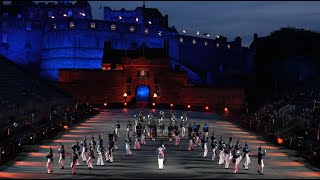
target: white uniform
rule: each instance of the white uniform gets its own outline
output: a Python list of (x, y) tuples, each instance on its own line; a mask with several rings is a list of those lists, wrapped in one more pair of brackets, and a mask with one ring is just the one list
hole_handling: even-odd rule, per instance
[(243, 150), (244, 154), (244, 165), (243, 165), (246, 171), (247, 170), (249, 169), (249, 165), (251, 161), (249, 155), (249, 148), (245, 147)]
[(175, 137), (175, 146), (179, 146), (180, 141), (180, 137), (178, 133)]
[(241, 157), (240, 152), (241, 151), (237, 150), (238, 157), (236, 159), (234, 167), (234, 173), (237, 173), (239, 166), (241, 159), (242, 161), (242, 155)]
[(157, 152), (158, 156), (158, 163), (159, 169), (163, 169), (164, 167), (164, 150), (166, 149), (163, 144), (162, 147), (159, 147), (156, 152)]
[(135, 139), (135, 144), (134, 149), (136, 150), (140, 150), (141, 148), (140, 144), (139, 139), (137, 136)]
[(204, 151), (203, 158), (205, 158), (206, 157), (208, 152), (207, 141), (205, 141), (204, 144)]
[(230, 151), (229, 149), (228, 154), (225, 155), (225, 168), (228, 169), (228, 168), (233, 156), (232, 157), (231, 149)]
[(48, 174), (52, 173), (51, 167), (51, 163), (53, 163), (53, 159), (51, 158), (47, 158), (46, 169), (47, 167), (47, 172)]
[(64, 153), (64, 149), (60, 148), (59, 149), (58, 151), (60, 155), (59, 160), (58, 162), (61, 167), (61, 169), (64, 169), (64, 157), (65, 159), (64, 155), (65, 157)]
[(97, 147), (97, 155), (98, 153), (97, 161), (97, 165), (100, 166), (100, 165), (103, 166), (104, 164), (103, 157), (103, 153), (101, 148), (99, 144)]

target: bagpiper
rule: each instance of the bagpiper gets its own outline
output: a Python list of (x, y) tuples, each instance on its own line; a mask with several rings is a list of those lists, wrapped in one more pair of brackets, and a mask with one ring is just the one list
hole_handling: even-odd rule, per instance
[(83, 160), (83, 162), (86, 162), (87, 160), (86, 153), (87, 155), (87, 145), (86, 138), (85, 136), (83, 140), (80, 144), (82, 147), (82, 151), (81, 156)]
[(51, 147), (49, 148), (49, 152), (46, 153), (47, 162), (46, 165), (47, 170), (47, 174), (51, 174), (53, 171), (51, 169), (51, 163), (53, 163), (53, 151)]
[(263, 175), (264, 164), (263, 160), (263, 156), (265, 156), (267, 151), (266, 150), (262, 151), (261, 149), (261, 145), (258, 149), (258, 160), (259, 170), (257, 172), (262, 175)]
[(246, 141), (245, 146), (243, 149), (243, 157), (246, 159), (244, 160), (245, 162), (243, 166), (245, 169), (246, 170), (250, 169), (249, 168), (249, 165), (251, 161), (249, 155), (250, 150), (247, 143)]
[(60, 142), (60, 149), (59, 147), (58, 152), (60, 156), (60, 157), (58, 162), (61, 167), (60, 169), (64, 169), (64, 163), (65, 155), (64, 144), (63, 146)]
[(165, 148), (164, 144), (161, 143), (156, 152), (158, 157), (158, 162), (159, 170), (162, 170), (164, 167), (164, 152), (166, 148)]
[(76, 151), (73, 151), (72, 155), (71, 156), (71, 166), (72, 174), (76, 174), (76, 164), (78, 161), (78, 153), (77, 155)]

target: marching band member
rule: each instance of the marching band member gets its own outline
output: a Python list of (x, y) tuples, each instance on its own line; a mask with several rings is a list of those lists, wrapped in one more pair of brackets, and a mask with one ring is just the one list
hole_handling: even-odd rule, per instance
[(249, 155), (250, 150), (246, 141), (245, 146), (243, 149), (243, 151), (244, 155), (243, 155), (245, 159), (245, 162), (243, 166), (245, 169), (246, 170), (250, 169), (249, 168), (249, 165), (251, 161)]
[(202, 145), (202, 146), (204, 150), (203, 158), (205, 158), (207, 156), (208, 150), (207, 144), (208, 142), (208, 137), (204, 135), (203, 134)]
[(113, 129), (113, 137), (114, 149), (117, 150), (118, 150), (117, 141), (118, 143), (118, 137), (114, 128)]
[[(80, 153), (80, 148), (79, 143), (76, 139), (76, 144), (74, 144), (72, 145), (72, 149), (76, 154), (77, 152), (78, 157)], [(78, 159), (77, 158), (76, 165), (79, 165)]]
[(92, 146), (93, 149), (95, 149), (96, 143), (95, 139), (94, 141), (94, 136), (92, 134), (92, 140), (91, 140), (89, 145)]
[(64, 169), (64, 163), (65, 155), (64, 144), (63, 146), (60, 142), (61, 147), (58, 149), (58, 151), (60, 155), (59, 161), (58, 162), (61, 167), (60, 169)]
[(158, 162), (159, 170), (162, 170), (164, 167), (164, 152), (166, 148), (165, 147), (163, 144), (160, 144), (160, 145), (156, 152), (158, 156)]
[(81, 156), (83, 160), (83, 162), (87, 161), (87, 157), (86, 156), (87, 152), (87, 148), (86, 137), (84, 137), (83, 141), (80, 143), (82, 147), (82, 151)]
[(92, 162), (94, 158), (95, 160), (94, 153), (93, 145), (90, 145), (89, 148), (88, 156), (87, 163), (89, 169), (92, 170), (93, 168), (93, 163)]
[(216, 139), (214, 139), (211, 144), (213, 154), (212, 157), (212, 161), (214, 161), (216, 156), (216, 150), (218, 149), (218, 145), (215, 140)]
[(171, 121), (168, 127), (168, 136), (170, 143), (172, 140), (172, 132), (173, 128), (172, 123)]
[(131, 139), (127, 134), (125, 138), (126, 146), (126, 155), (129, 156), (127, 155), (132, 155), (132, 153), (130, 149), (131, 145)]
[(135, 140), (135, 144), (133, 149), (136, 150), (141, 150), (140, 141), (140, 139), (137, 133), (136, 132)]
[(218, 151), (219, 149), (219, 163), (217, 164), (222, 165), (223, 165), (225, 160), (225, 152), (224, 152), (226, 147), (224, 141), (223, 143), (222, 137), (219, 142)]
[(71, 166), (72, 174), (76, 174), (76, 164), (78, 160), (78, 155), (74, 150), (71, 156)]
[(104, 149), (102, 145), (101, 144), (100, 142), (97, 147), (97, 155), (98, 153), (97, 164), (99, 166), (104, 166), (103, 157)]
[(225, 169), (228, 169), (230, 163), (232, 159), (232, 155), (231, 148), (230, 144), (228, 143), (226, 146), (224, 153), (225, 153)]
[(47, 162), (46, 166), (47, 170), (47, 174), (51, 174), (53, 171), (51, 169), (51, 165), (53, 162), (53, 151), (51, 147), (49, 148), (49, 152), (46, 153)]
[(237, 144), (235, 146), (233, 154), (233, 163), (235, 164), (234, 167), (234, 173), (236, 174), (238, 170), (239, 165), (242, 158), (241, 154), (240, 153), (240, 149), (241, 147), (239, 143), (239, 139), (238, 138)]
[(209, 128), (207, 124), (205, 123), (204, 127), (203, 128), (204, 133), (205, 137), (208, 137)]
[(259, 170), (257, 172), (262, 175), (263, 175), (264, 162), (263, 161), (263, 156), (265, 156), (267, 151), (266, 150), (262, 151), (261, 149), (261, 145), (258, 149), (259, 150), (258, 153), (258, 160)]
[(146, 132), (147, 134), (144, 124), (142, 127), (141, 140), (141, 145), (145, 145), (146, 143), (145, 136), (146, 138)]
[(188, 151), (193, 151), (194, 149), (194, 138), (192, 133), (189, 133), (189, 142)]
[(120, 125), (118, 120), (117, 123), (115, 127), (116, 127), (115, 130), (115, 132), (118, 139), (119, 137)]
[(181, 123), (180, 125), (181, 129), (181, 133), (182, 137), (185, 137), (185, 133), (186, 129), (185, 128), (187, 121), (186, 113), (185, 115), (184, 113), (181, 117), (182, 122)]
[(151, 131), (152, 141), (155, 141), (157, 136), (157, 128), (155, 122), (152, 122), (152, 127)]
[(127, 133), (130, 138), (130, 133), (132, 130), (132, 125), (128, 119), (127, 129)]
[(106, 158), (107, 162), (112, 163), (113, 163), (113, 151), (114, 145), (113, 138), (113, 134), (109, 134), (109, 139), (108, 150), (106, 152)]

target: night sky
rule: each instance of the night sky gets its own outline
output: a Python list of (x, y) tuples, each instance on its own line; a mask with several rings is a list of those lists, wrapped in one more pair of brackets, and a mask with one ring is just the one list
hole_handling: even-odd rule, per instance
[[(211, 38), (215, 38), (216, 35), (222, 35), (228, 38), (228, 40), (233, 40), (236, 36), (240, 36), (242, 38), (243, 46), (248, 46), (252, 42), (254, 33), (258, 33), (259, 36), (263, 36), (267, 35), (271, 32), (280, 28), (290, 26), (300, 28), (304, 28), (309, 30), (320, 31), (320, 2), (312, 1), (289, 2), (253, 1), (237, 1), (233, 2), (213, 1), (146, 1), (146, 7), (154, 8), (158, 8), (163, 15), (168, 14), (169, 18), (169, 26), (174, 25), (181, 34), (183, 29), (185, 29), (189, 35), (195, 35), (199, 29), (200, 34), (207, 33), (211, 34)], [(91, 6), (94, 19), (101, 19), (102, 11), (99, 11), (99, 5), (108, 6), (112, 9), (120, 10), (122, 8), (129, 10), (133, 10), (137, 7), (142, 5), (144, 1), (89, 1)]]

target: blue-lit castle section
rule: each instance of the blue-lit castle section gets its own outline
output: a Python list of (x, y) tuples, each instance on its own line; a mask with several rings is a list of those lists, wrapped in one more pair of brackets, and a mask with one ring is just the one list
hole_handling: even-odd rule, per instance
[[(163, 48), (165, 41), (169, 43), (168, 55), (171, 60), (171, 65), (172, 69), (188, 71), (189, 81), (194, 84), (215, 83), (212, 79), (219, 77), (222, 72), (220, 67), (223, 65), (223, 72), (232, 69), (249, 69), (244, 67), (247, 61), (242, 57), (247, 57), (246, 52), (241, 46), (241, 38), (229, 43), (224, 37), (213, 39), (189, 36), (179, 35), (174, 27), (168, 27), (168, 15), (163, 16), (157, 9), (140, 7), (136, 8), (133, 12), (122, 9), (117, 11), (104, 7), (104, 20), (92, 20), (90, 4), (78, 1), (76, 5), (71, 3), (67, 6), (60, 4), (26, 4), (20, 3), (21, 12), (15, 11), (15, 6), (7, 5), (3, 5), (0, 11), (2, 15), (1, 20), (2, 29), (0, 31), (1, 40), (0, 49), (0, 54), (19, 65), (30, 66), (32, 71), (38, 71), (41, 76), (49, 80), (57, 81), (59, 69), (102, 69), (102, 64), (104, 56), (105, 42), (111, 42), (112, 49), (125, 50), (133, 50), (139, 48), (143, 42), (148, 48)], [(64, 11), (57, 11), (61, 9)]]

